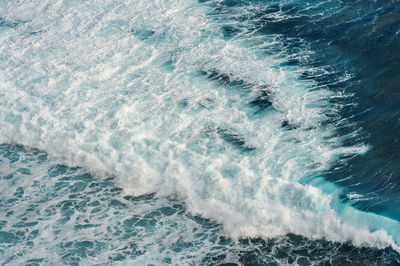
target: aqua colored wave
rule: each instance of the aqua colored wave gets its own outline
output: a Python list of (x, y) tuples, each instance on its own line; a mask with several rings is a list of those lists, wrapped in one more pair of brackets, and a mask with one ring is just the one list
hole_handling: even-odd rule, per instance
[[(43, 151), (61, 164), (82, 169), (100, 181), (112, 179), (123, 195), (138, 197), (153, 195), (148, 204), (171, 199), (189, 214), (219, 225), (231, 244), (246, 239), (274, 239), (294, 235), (318, 241), (340, 242), (365, 247), (399, 249), (400, 231), (397, 208), (397, 133), (387, 127), (397, 128), (396, 85), (397, 70), (392, 70), (398, 56), (398, 6), (397, 2), (287, 1), (119, 1), (99, 2), (69, 1), (43, 1), (11, 2), (0, 5), (0, 103), (0, 143), (21, 145)], [(376, 52), (383, 41), (393, 53), (393, 57)], [(18, 237), (3, 233), (7, 243), (18, 243)], [(374, 104), (375, 99), (390, 98), (385, 104)], [(195, 218), (179, 217), (183, 223), (192, 223)], [(13, 196), (6, 194), (5, 203)], [(41, 169), (40, 163), (31, 169)]]

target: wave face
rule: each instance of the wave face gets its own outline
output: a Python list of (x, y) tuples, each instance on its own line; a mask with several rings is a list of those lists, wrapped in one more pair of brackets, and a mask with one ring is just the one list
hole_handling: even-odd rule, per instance
[(325, 239), (311, 240), (301, 236), (292, 234), (267, 239), (257, 238), (244, 238), (237, 240), (227, 237), (221, 225), (211, 221), (189, 213), (182, 202), (152, 195), (136, 197), (124, 195), (121, 188), (116, 187), (114, 178), (102, 179), (94, 178), (81, 168), (71, 168), (61, 164), (43, 152), (25, 148), (21, 146), (1, 144), (0, 149), (0, 211), (3, 215), (0, 220), (0, 261), (6, 265), (36, 265), (125, 264), (144, 265), (148, 264), (163, 265), (209, 265), (236, 264), (240, 265), (321, 264), (345, 265), (351, 263), (362, 265), (397, 265), (400, 261), (399, 254), (390, 248), (382, 249), (363, 247), (356, 248), (349, 243), (332, 242)]
[[(339, 263), (354, 259), (346, 257), (350, 250), (357, 250), (354, 260), (379, 264), (399, 262), (400, 229), (398, 210), (398, 126), (398, 68), (393, 67), (399, 60), (399, 6), (398, 2), (340, 1), (195, 1), (191, 0), (151, 1), (138, 0), (121, 2), (108, 0), (100, 2), (74, 1), (25, 1), (2, 3), (0, 7), (0, 128), (2, 187), (0, 209), (10, 217), (0, 222), (0, 253), (7, 263), (89, 263), (124, 260), (140, 263), (180, 264), (251, 263)], [(326, 256), (311, 254), (309, 250), (316, 250)], [(385, 103), (374, 103), (380, 99), (388, 99)]]

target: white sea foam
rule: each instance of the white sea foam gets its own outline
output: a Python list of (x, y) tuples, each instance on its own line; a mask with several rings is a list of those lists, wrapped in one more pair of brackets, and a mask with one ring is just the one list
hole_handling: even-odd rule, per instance
[[(227, 234), (234, 238), (250, 236), (271, 237), (288, 233), (296, 233), (312, 238), (325, 238), (335, 241), (351, 241), (355, 244), (397, 247), (399, 226), (397, 221), (358, 211), (338, 202), (337, 187), (326, 193), (327, 183), (302, 184), (301, 180), (331, 166), (337, 156), (364, 153), (367, 147), (340, 147), (341, 139), (335, 136), (334, 125), (320, 125), (337, 109), (327, 100), (340, 96), (324, 88), (315, 89), (313, 82), (299, 79), (302, 69), (279, 66), (286, 58), (260, 55), (259, 50), (269, 44), (279, 47), (279, 39), (247, 35), (229, 40), (222, 37), (220, 20), (208, 16), (209, 6), (193, 1), (110, 1), (95, 2), (35, 1), (9, 2), (0, 6), (0, 15), (7, 21), (14, 22), (16, 26), (0, 29), (0, 52), (2, 63), (0, 67), (0, 142), (21, 144), (43, 150), (71, 165), (80, 166), (100, 177), (114, 176), (126, 194), (141, 195), (154, 192), (159, 196), (176, 197), (185, 203), (189, 211), (221, 223)], [(264, 91), (268, 91), (272, 106), (264, 109), (249, 104)], [(285, 122), (294, 127), (290, 130), (280, 125)]]

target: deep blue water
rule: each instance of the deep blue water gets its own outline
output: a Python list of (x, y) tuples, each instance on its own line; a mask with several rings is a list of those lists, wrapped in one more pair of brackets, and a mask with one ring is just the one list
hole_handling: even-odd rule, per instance
[(227, 1), (125, 1), (84, 2), (78, 1), (0, 2), (0, 227), (0, 263), (5, 265), (112, 264), (148, 265), (311, 265), (400, 265), (400, 2), (395, 0), (311, 1), (299, 0)]

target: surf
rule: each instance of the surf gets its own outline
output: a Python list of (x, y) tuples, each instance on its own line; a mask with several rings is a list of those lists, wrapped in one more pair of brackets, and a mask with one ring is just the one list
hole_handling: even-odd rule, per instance
[[(336, 129), (352, 123), (341, 116), (340, 110), (352, 102), (350, 93), (332, 90), (319, 84), (316, 77), (336, 73), (330, 67), (293, 63), (306, 61), (313, 52), (303, 41), (295, 53), (289, 53), (282, 33), (260, 34), (259, 19), (244, 20), (240, 18), (254, 16), (259, 11), (257, 5), (241, 6), (223, 10), (222, 2), (170, 1), (147, 2), (138, 0), (119, 3), (110, 0), (103, 3), (71, 2), (36, 2), (8, 3), (2, 6), (0, 13), (4, 21), (0, 37), (3, 64), (0, 68), (1, 93), (0, 118), (0, 143), (21, 145), (41, 150), (70, 167), (80, 167), (99, 179), (114, 178), (117, 186), (123, 189), (123, 195), (141, 196), (151, 194), (158, 198), (174, 199), (183, 204), (188, 212), (221, 225), (226, 235), (232, 239), (257, 238), (269, 239), (294, 233), (311, 239), (324, 239), (382, 248), (389, 247), (399, 251), (399, 224), (397, 220), (358, 210), (340, 200), (341, 188), (324, 179), (324, 174), (346, 157), (361, 156), (369, 151), (368, 144), (341, 145), (347, 140)], [(272, 12), (266, 20), (281, 14)], [(350, 77), (344, 74), (340, 79), (345, 80)]]

